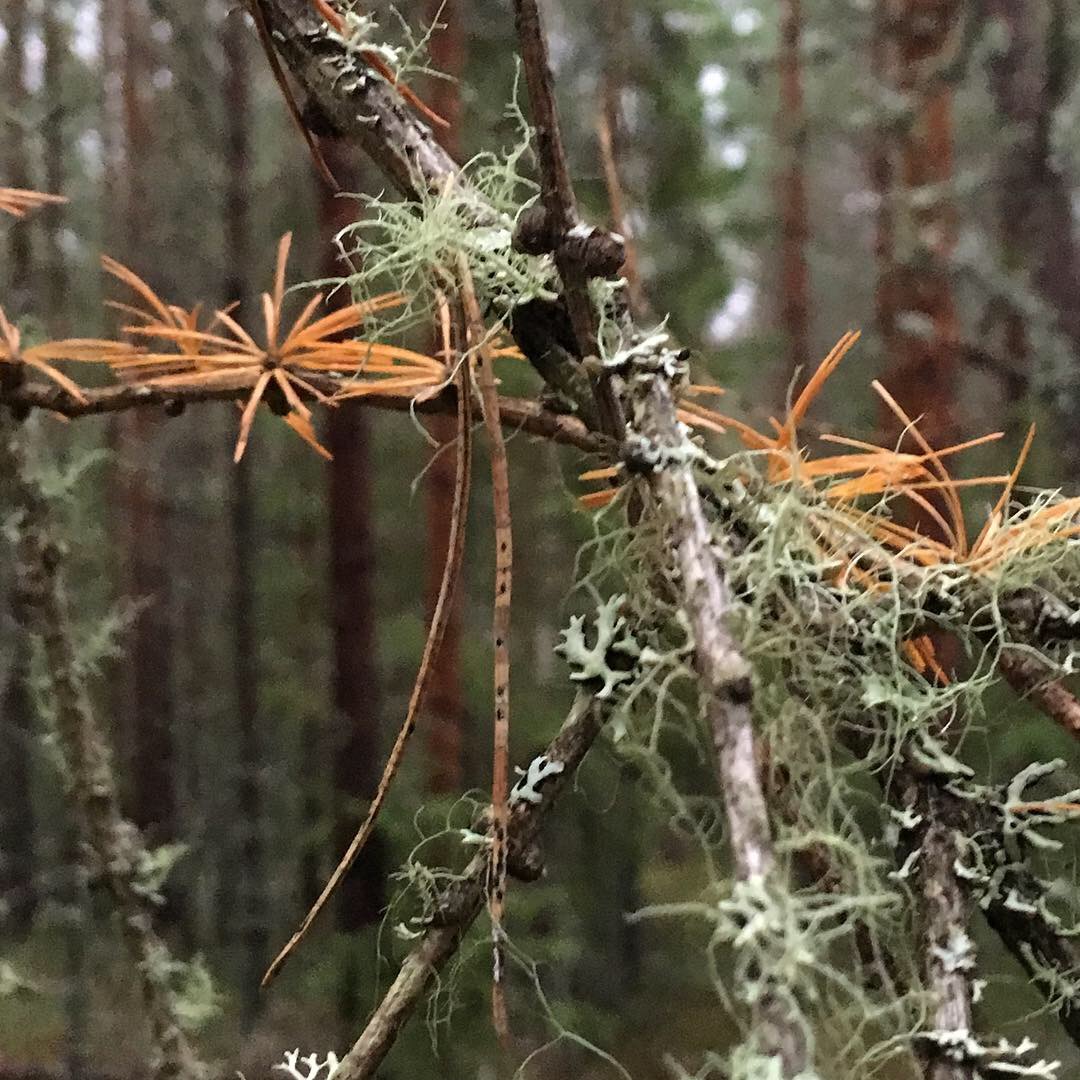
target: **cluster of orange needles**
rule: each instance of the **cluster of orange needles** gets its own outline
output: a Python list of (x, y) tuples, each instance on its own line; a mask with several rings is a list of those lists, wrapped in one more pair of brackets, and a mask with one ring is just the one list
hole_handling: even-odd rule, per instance
[[(402, 303), (402, 296), (394, 292), (344, 306), (316, 318), (323, 294), (312, 297), (289, 326), (284, 320), (285, 275), (292, 234), (285, 234), (279, 243), (272, 290), (261, 295), (262, 322), (257, 337), (244, 328), (228, 309), (216, 311), (209, 326), (199, 329), (199, 308), (190, 311), (164, 302), (138, 275), (105, 256), (104, 269), (130, 287), (142, 301), (143, 307), (113, 304), (132, 319), (124, 331), (141, 342), (164, 344), (165, 348), (141, 348), (109, 361), (121, 378), (134, 379), (159, 390), (252, 384), (252, 390), (242, 409), (235, 461), (244, 454), (259, 403), (266, 400), (304, 440), (325, 456), (330, 456), (315, 437), (309, 400), (331, 405), (342, 399), (361, 395), (436, 392), (447, 380), (447, 369), (440, 360), (399, 346), (357, 339), (341, 340), (343, 334), (357, 330), (371, 314)], [(313, 383), (313, 376), (345, 376), (331, 394)]]
[(0, 211), (18, 218), (24, 217), (31, 211), (49, 204), (61, 204), (67, 201), (65, 197), (32, 190), (4, 187), (0, 187)]
[[(790, 483), (812, 487), (824, 497), (831, 511), (811, 519), (820, 536), (823, 559), (840, 562), (836, 580), (854, 579), (869, 588), (888, 589), (898, 557), (916, 566), (963, 565), (972, 573), (988, 574), (1008, 559), (1080, 531), (1071, 518), (1080, 510), (1080, 498), (1058, 500), (1009, 521), (1008, 506), (1035, 433), (1031, 428), (1011, 473), (962, 479), (952, 477), (944, 461), (959, 452), (1002, 438), (999, 431), (940, 449), (932, 447), (916, 423), (877, 380), (871, 384), (875, 392), (900, 422), (916, 449), (914, 453), (833, 434), (822, 435), (820, 440), (847, 448), (844, 453), (814, 458), (799, 444), (798, 429), (825, 384), (860, 336), (848, 331), (822, 361), (781, 420), (770, 418), (772, 433), (761, 432), (742, 421), (707, 408), (694, 398), (724, 392), (713, 386), (689, 385), (679, 404), (679, 419), (692, 427), (720, 434), (733, 431), (747, 449), (764, 457), (766, 481), (772, 484)], [(1001, 485), (1001, 491), (974, 541), (970, 542), (959, 490), (976, 485)], [(932, 522), (941, 535), (938, 539), (895, 519), (896, 496), (913, 504), (922, 520)], [(610, 486), (583, 496), (580, 501), (589, 508), (604, 505), (615, 497), (620, 488)], [(621, 470), (617, 467), (592, 470), (581, 475), (581, 480), (615, 482)], [(933, 670), (934, 664), (915, 641), (907, 651), (918, 668)], [(874, 570), (873, 554), (865, 541), (891, 554)], [(859, 505), (865, 498), (874, 500), (869, 508)]]
[[(164, 301), (144, 279), (109, 256), (102, 256), (103, 269), (133, 292), (133, 302), (107, 301), (127, 320), (122, 330), (132, 340), (68, 339), (23, 347), (20, 332), (0, 311), (0, 363), (36, 370), (84, 405), (88, 399), (80, 386), (53, 365), (61, 360), (106, 364), (120, 381), (162, 391), (251, 389), (242, 408), (235, 456), (238, 462), (246, 449), (260, 401), (284, 418), (289, 427), (326, 458), (331, 456), (315, 437), (310, 401), (332, 406), (349, 398), (380, 395), (406, 396), (418, 401), (439, 393), (452, 377), (449, 362), (400, 346), (355, 337), (367, 317), (405, 302), (401, 293), (387, 293), (317, 316), (324, 294), (313, 295), (290, 324), (285, 318), (286, 270), (292, 234), (285, 234), (279, 242), (272, 288), (261, 296), (261, 325), (251, 333), (238, 321), (235, 304), (215, 312), (209, 320), (202, 319), (202, 305), (190, 309)], [(495, 335), (491, 355), (521, 359), (517, 349), (500, 341)]]

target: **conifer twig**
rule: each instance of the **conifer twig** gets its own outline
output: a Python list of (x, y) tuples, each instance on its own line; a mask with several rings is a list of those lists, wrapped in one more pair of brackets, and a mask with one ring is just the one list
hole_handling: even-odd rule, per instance
[[(489, 875), (490, 856), (486, 850), (473, 858), (402, 964), (397, 975), (369, 1019), (361, 1035), (340, 1064), (333, 1080), (370, 1080), (394, 1044), (401, 1029), (421, 1001), (433, 979), (456, 952), (466, 931), (483, 909)], [(578, 696), (563, 725), (543, 754), (548, 763), (562, 767), (552, 771), (537, 794), (537, 801), (522, 799), (511, 806), (508, 828), (509, 868), (514, 874), (532, 879), (539, 875), (538, 837), (542, 824), (563, 789), (573, 782), (574, 774), (602, 729), (605, 718), (602, 705), (583, 693)]]
[(630, 311), (635, 319), (640, 320), (647, 316), (648, 308), (637, 255), (637, 246), (629, 229), (625, 194), (620, 172), (616, 141), (618, 114), (616, 99), (617, 88), (613, 86), (610, 76), (604, 78), (604, 100), (597, 116), (597, 133), (613, 229), (624, 238), (625, 260), (622, 271), (625, 278)]
[[(598, 357), (596, 314), (588, 287), (589, 275), (580, 248), (567, 242), (573, 233), (582, 228), (561, 135), (546, 40), (536, 0), (514, 0), (515, 21), (521, 57), (525, 72), (541, 174), (541, 198), (546, 216), (545, 228), (564, 289), (564, 297), (582, 361)], [(609, 377), (602, 373), (590, 376), (602, 432), (620, 441), (625, 427), (621, 407)]]
[(204, 1080), (208, 1073), (182, 1029), (172, 988), (169, 949), (153, 928), (152, 906), (143, 876), (151, 859), (137, 827), (122, 817), (108, 747), (96, 718), (74, 647), (62, 574), (63, 548), (55, 533), (45, 495), (28, 470), (20, 429), (0, 410), (0, 477), (12, 485), (15, 506), (16, 578), (20, 611), (29, 633), (36, 635), (43, 651), (57, 738), (78, 826), (95, 863), (93, 870), (110, 892), (151, 1023), (154, 1053), (153, 1076), (161, 1080)]
[(492, 796), (492, 846), (487, 887), (488, 903), (492, 926), (493, 964), (492, 1010), (495, 1029), (501, 1039), (509, 1034), (503, 980), (504, 955), (503, 924), (507, 879), (509, 799), (510, 656), (509, 650), (513, 557), (509, 473), (506, 447), (498, 417), (499, 402), (490, 348), (467, 259), (461, 253), (458, 260), (459, 285), (470, 351), (476, 355), (477, 380), (489, 443), (495, 534), (495, 563), (493, 612), (494, 710)]
[[(0, 406), (8, 406), (19, 415), (38, 409), (71, 419), (151, 407), (176, 409), (208, 401), (242, 399), (250, 393), (255, 379), (245, 374), (216, 378), (204, 385), (162, 388), (144, 385), (124, 384), (98, 389), (84, 389), (82, 402), (57, 386), (37, 381), (28, 381), (9, 391), (0, 388)], [(499, 396), (499, 413), (504, 427), (525, 432), (560, 444), (571, 445), (586, 453), (600, 453), (606, 448), (605, 440), (587, 429), (576, 417), (553, 411), (530, 399)], [(456, 409), (456, 391), (449, 388), (443, 393), (417, 401), (414, 391), (364, 396), (356, 399), (366, 407), (419, 414), (453, 414)], [(328, 396), (343, 388), (347, 383), (314, 373), (305, 373), (305, 380)]]
[(1080, 702), (1048, 668), (1046, 664), (1036, 657), (1008, 651), (1002, 654), (998, 661), (998, 669), (1017, 694), (1030, 701), (1047, 716), (1054, 720), (1075, 737), (1080, 737)]

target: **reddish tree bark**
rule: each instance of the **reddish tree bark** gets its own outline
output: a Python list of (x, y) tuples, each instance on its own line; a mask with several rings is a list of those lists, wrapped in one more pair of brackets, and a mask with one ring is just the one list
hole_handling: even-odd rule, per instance
[[(240, 853), (237, 889), (238, 911), (222, 913), (236, 928), (241, 947), (241, 991), (244, 1023), (249, 1030), (261, 1010), (260, 980), (268, 959), (267, 902), (263, 840), (262, 748), (260, 742), (258, 649), (256, 632), (254, 566), (257, 559), (258, 536), (250, 454), (233, 466), (230, 505), (233, 559), (231, 609), (234, 678), (239, 742), (239, 774), (237, 778), (237, 800), (239, 808)], [(224, 80), (222, 90), (226, 121), (224, 227), (226, 273), (223, 285), (227, 301), (240, 300), (242, 309), (250, 305), (249, 269), (251, 244), (248, 206), (250, 197), (250, 71), (248, 51), (250, 32), (239, 9), (227, 14), (223, 29)]]
[[(896, 268), (892, 276), (892, 311), (898, 319), (892, 338), (886, 381), (891, 392), (910, 415), (920, 417), (920, 428), (934, 446), (954, 440), (958, 426), (954, 412), (959, 361), (957, 317), (947, 264), (954, 246), (954, 221), (947, 190), (953, 176), (952, 92), (947, 82), (926, 78), (934, 65), (940, 63), (958, 14), (957, 0), (903, 0), (897, 23), (898, 86), (902, 93), (915, 96), (915, 114), (899, 143), (902, 185), (910, 199), (918, 193), (918, 206), (910, 210), (922, 253)], [(898, 435), (900, 426), (891, 413), (883, 414), (886, 430)], [(931, 199), (926, 189), (936, 186), (940, 189)]]
[(791, 370), (806, 366), (810, 359), (809, 322), (809, 277), (806, 249), (809, 234), (806, 183), (806, 125), (803, 102), (801, 50), (802, 26), (801, 0), (782, 0), (780, 8), (779, 98), (778, 127), (784, 165), (779, 181), (781, 229), (781, 317), (788, 344)]
[[(116, 445), (119, 457), (114, 494), (123, 533), (117, 549), (122, 555), (121, 579), (124, 593), (142, 605), (128, 641), (123, 666), (126, 678), (125, 714), (130, 735), (130, 816), (153, 845), (180, 836), (175, 781), (173, 662), (169, 558), (169, 509), (164, 493), (147, 463), (147, 448), (154, 444), (162, 420), (146, 409), (118, 418)], [(137, 0), (123, 0), (121, 19), (123, 34), (122, 100), (125, 156), (125, 249), (130, 259), (139, 250), (147, 216), (147, 153), (152, 132), (145, 95), (150, 82), (148, 75), (146, 11)]]
[[(870, 181), (877, 201), (874, 240), (874, 250), (877, 272), (875, 295), (875, 322), (883, 354), (891, 360), (896, 354), (895, 331), (896, 310), (894, 293), (895, 229), (894, 191), (895, 179), (893, 135), (886, 120), (880, 118), (875, 125), (870, 158)], [(896, 55), (893, 24), (895, 0), (876, 0), (874, 9), (871, 48), (871, 75), (881, 88), (892, 88), (896, 82)], [(884, 112), (884, 105), (879, 103), (878, 113)]]
[[(449, 606), (442, 645), (433, 657), (424, 709), (427, 721), (428, 789), (435, 793), (453, 793), (463, 789), (463, 740), (468, 716), (461, 676), (460, 655), (464, 590), (458, 587)], [(427, 418), (427, 429), (442, 449), (434, 455), (425, 476), (426, 552), (425, 581), (425, 614), (429, 623), (432, 618), (447, 555), (457, 459), (455, 418), (447, 414)], [(437, 15), (446, 28), (435, 32), (430, 42), (432, 66), (458, 80), (464, 71), (466, 48), (459, 0), (427, 0), (427, 21), (434, 21)], [(428, 103), (451, 124), (436, 134), (451, 156), (460, 157), (459, 123), (462, 106), (458, 81), (432, 80)], [(443, 346), (436, 333), (432, 347), (438, 351)]]
[[(329, 468), (330, 593), (334, 664), (334, 734), (334, 781), (336, 796), (333, 836), (334, 862), (348, 846), (377, 783), (382, 756), (380, 733), (381, 699), (378, 667), (374, 592), (375, 544), (372, 528), (372, 473), (370, 416), (359, 403), (347, 402), (328, 412), (328, 447), (334, 456)], [(354, 931), (378, 919), (385, 904), (385, 854), (380, 834), (376, 832), (361, 858), (345, 878), (339, 891), (338, 924), (342, 931)], [(355, 202), (337, 197), (318, 179), (321, 189), (320, 219), (326, 252), (325, 274), (336, 277), (344, 271), (331, 240), (341, 228), (352, 223)], [(344, 142), (326, 138), (321, 145), (326, 162), (345, 191), (358, 189), (356, 155)], [(342, 303), (348, 294), (340, 290), (336, 295)]]

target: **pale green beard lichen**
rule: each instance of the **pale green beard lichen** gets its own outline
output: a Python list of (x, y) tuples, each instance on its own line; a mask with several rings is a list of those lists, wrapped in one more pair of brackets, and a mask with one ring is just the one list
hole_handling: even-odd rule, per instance
[[(735, 603), (732, 626), (755, 673), (755, 713), (760, 740), (768, 755), (770, 811), (781, 872), (769, 881), (732, 882), (714, 799), (687, 793), (669, 752), (675, 745), (697, 745), (702, 762), (710, 754), (687, 657), (692, 643), (674, 600), (677, 573), (667, 543), (650, 527), (620, 525), (621, 503), (596, 517), (596, 534), (583, 551), (580, 589), (595, 607), (594, 620), (575, 617), (562, 648), (575, 680), (592, 684), (612, 705), (610, 729), (617, 751), (644, 768), (666, 813), (697, 841), (708, 885), (696, 899), (646, 906), (631, 918), (689, 919), (712, 927), (705, 962), (721, 1003), (742, 1024), (764, 993), (786, 1000), (791, 1018), (817, 1037), (817, 1065), (829, 1077), (868, 1076), (885, 1063), (920, 1076), (915, 1056), (921, 1039), (943, 1046), (958, 1033), (931, 1031), (917, 955), (912, 953), (909, 879), (917, 870), (917, 850), (903, 859), (901, 837), (921, 824), (916, 814), (882, 806), (881, 788), (906, 761), (965, 798), (989, 800), (998, 810), (1001, 840), (1016, 832), (1043, 849), (1057, 845), (1037, 829), (1075, 818), (1077, 791), (1066, 792), (1036, 814), (1018, 810), (1026, 789), (1055, 766), (1032, 766), (999, 791), (979, 784), (959, 752), (965, 731), (982, 722), (986, 691), (997, 682), (995, 663), (1010, 635), (999, 605), (1017, 590), (1036, 585), (1061, 599), (1066, 612), (1080, 589), (1080, 558), (1066, 517), (1052, 541), (1004, 560), (979, 577), (960, 565), (919, 566), (883, 549), (869, 529), (857, 536), (853, 520), (805, 484), (765, 482), (762, 455), (741, 452), (696, 464)], [(1054, 1076), (1057, 1064), (1038, 1057), (1029, 1044), (985, 1043), (966, 1033), (950, 1054), (965, 1053), (983, 1075)], [(914, 670), (900, 645), (930, 625), (948, 632), (960, 645), (959, 673), (946, 685)], [(756, 1054), (749, 1028), (747, 1042), (726, 1059), (727, 1076), (768, 1077), (777, 1064)], [(896, 566), (887, 587), (872, 589), (846, 582), (837, 572), (843, 561), (861, 558), (867, 567)], [(1061, 1007), (1077, 999), (1076, 975), (1033, 960), (1032, 966)], [(1046, 907), (1053, 885), (1043, 881), (1044, 895), (1003, 894), (1002, 901), (1067, 931), (1067, 922)], [(946, 969), (975, 975), (977, 958), (965, 933), (949, 942)], [(966, 856), (957, 866), (978, 890), (992, 889), (1002, 875), (992, 867), (978, 870)], [(844, 556), (822, 554), (822, 523), (845, 537)], [(1068, 644), (1045, 648), (1047, 658), (1066, 668), (1075, 654)], [(980, 840), (958, 836), (959, 850), (982, 849)], [(1047, 506), (1060, 496), (1045, 492), (1035, 506)], [(1034, 510), (1017, 509), (1010, 521), (1023, 521)]]
[[(578, 607), (559, 648), (573, 682), (605, 705), (612, 746), (647, 777), (663, 814), (696, 845), (703, 886), (677, 903), (647, 904), (630, 918), (688, 920), (706, 931), (701, 963), (722, 1007), (746, 1036), (737, 1046), (718, 1046), (710, 1059), (718, 1074), (760, 1080), (777, 1075), (778, 1062), (760, 1055), (751, 1025), (756, 1004), (778, 1001), (794, 1027), (805, 1033), (818, 1072), (832, 1080), (870, 1076), (888, 1065), (890, 1076), (920, 1076), (919, 1047), (931, 1044), (987, 1075), (1053, 1076), (1054, 1063), (1038, 1058), (1029, 1044), (981, 1041), (967, 1031), (936, 1031), (916, 941), (912, 894), (922, 872), (918, 839), (923, 817), (897, 799), (896, 775), (906, 770), (954, 797), (991, 808), (993, 835), (948, 835), (957, 852), (954, 871), (980, 905), (1000, 904), (1061, 933), (1077, 923), (1053, 887), (1061, 866), (1019, 888), (1009, 842), (1053, 856), (1054, 840), (1040, 831), (1076, 817), (1074, 809), (1020, 810), (1022, 792), (1049, 772), (1033, 766), (1004, 789), (975, 774), (964, 753), (964, 733), (984, 723), (987, 693), (998, 681), (997, 662), (1015, 642), (1005, 611), (1010, 599), (1025, 588), (1060, 604), (1053, 616), (1068, 626), (1080, 592), (1080, 547), (1065, 514), (1037, 542), (1019, 546), (976, 573), (961, 561), (927, 564), (885, 545), (873, 524), (889, 516), (888, 496), (865, 508), (839, 504), (805, 481), (770, 482), (767, 454), (743, 451), (717, 456), (692, 439), (671, 450), (638, 435), (626, 446), (626, 472), (651, 473), (673, 467), (693, 469), (732, 600), (729, 626), (753, 674), (753, 709), (765, 776), (776, 869), (763, 879), (732, 880), (721, 793), (700, 784), (713, 753), (692, 665), (693, 635), (678, 602), (679, 568), (653, 514), (627, 528), (621, 499), (595, 519), (595, 534), (578, 559)], [(537, 193), (522, 173), (525, 140), (507, 156), (478, 156), (462, 170), (468, 186), (451, 184), (413, 204), (366, 199), (368, 215), (341, 235), (342, 248), (360, 259), (347, 283), (359, 300), (392, 286), (406, 301), (381, 327), (381, 333), (429, 323), (436, 291), (450, 288), (465, 256), (490, 328), (501, 328), (514, 304), (556, 296), (552, 260), (515, 251), (511, 242), (519, 214)], [(632, 338), (609, 309), (616, 282), (595, 288), (600, 320), (598, 364), (619, 377), (685, 382), (686, 355), (668, 346), (665, 330)], [(422, 917), (401, 922), (405, 936), (416, 932), (456, 872), (426, 867), (419, 858), (422, 841), (401, 876)], [(904, 646), (932, 629), (956, 642), (957, 672), (947, 682), (916, 668)], [(965, 930), (937, 943), (934, 962), (980, 986), (977, 955)], [(1080, 979), (1032, 953), (1029, 970), (1060, 1008), (1080, 999)], [(1077, 653), (1065, 638), (1020, 642), (1060, 673), (1073, 670)], [(1024, 525), (1061, 498), (1045, 491), (998, 523), (999, 532)], [(540, 757), (524, 772), (518, 798), (530, 802), (548, 774)], [(480, 835), (472, 820), (444, 825), (472, 855)], [(477, 224), (475, 191), (492, 207)], [(647, 484), (635, 494), (648, 503)]]
[[(365, 212), (336, 238), (344, 254), (356, 259), (356, 271), (343, 280), (357, 300), (368, 299), (389, 287), (404, 294), (404, 306), (379, 316), (378, 331), (384, 334), (430, 323), (436, 290), (451, 290), (459, 275), (458, 257), (465, 255), (488, 326), (499, 326), (513, 306), (535, 298), (556, 299), (555, 270), (550, 256), (533, 256), (514, 250), (512, 240), (518, 217), (535, 199), (539, 188), (522, 174), (523, 160), (529, 152), (528, 130), (523, 128), (521, 143), (502, 155), (484, 152), (462, 166), (461, 182), (422, 196), (418, 201), (390, 201), (384, 197), (357, 196)], [(484, 203), (483, 221), (477, 222), (477, 205)], [(510, 115), (521, 118), (515, 108)]]

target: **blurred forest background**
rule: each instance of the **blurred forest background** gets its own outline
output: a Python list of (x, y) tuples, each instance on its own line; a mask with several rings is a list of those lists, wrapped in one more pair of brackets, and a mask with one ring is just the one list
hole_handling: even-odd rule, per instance
[[(813, 423), (878, 441), (896, 433), (867, 388), (879, 376), (939, 445), (1000, 428), (1006, 439), (972, 453), (959, 474), (1007, 471), (1031, 419), (1040, 425), (1027, 481), (1080, 488), (1080, 4), (1066, 0), (553, 0), (545, 4), (575, 179), (590, 217), (632, 234), (643, 297), (728, 392), (725, 409), (759, 420), (782, 406), (797, 369), (812, 366), (849, 326), (864, 335), (814, 410)], [(164, 927), (182, 956), (199, 955), (212, 984), (194, 979), (187, 1005), (209, 1054), (250, 1077), (267, 1075), (284, 1048), (345, 1050), (393, 969), (395, 869), (413, 847), (451, 822), (465, 824), (490, 772), (490, 499), (479, 467), (464, 582), (415, 748), (378, 832), (324, 924), (268, 995), (256, 990), (263, 968), (325, 881), (361, 815), (404, 711), (443, 561), (453, 483), (453, 455), (430, 449), (454, 424), (377, 412), (351, 402), (325, 415), (326, 463), (271, 417), (259, 417), (248, 454), (234, 467), (235, 408), (223, 403), (194, 406), (175, 419), (150, 410), (45, 427), (51, 455), (80, 470), (68, 507), (76, 607), (130, 815), (173, 866), (165, 890)], [(331, 237), (361, 211), (356, 201), (331, 196), (314, 170), (242, 10), (224, 0), (0, 0), (0, 184), (64, 193), (71, 202), (0, 226), (0, 300), (9, 316), (55, 337), (113, 332), (98, 256), (109, 252), (179, 303), (247, 303), (269, 283), (278, 237), (294, 230), (293, 282), (339, 273)], [(680, 926), (627, 924), (624, 913), (675, 894), (697, 871), (686, 844), (609, 746), (597, 749), (549, 829), (547, 879), (511, 892), (509, 933), (533, 965), (515, 970), (515, 1034), (526, 1052), (570, 1027), (615, 1053), (635, 1077), (665, 1077), (664, 1053), (680, 1059), (716, 1042), (711, 991), (684, 957), (702, 944)], [(0, 1078), (141, 1076), (145, 1037), (138, 998), (106, 911), (81, 882), (54, 757), (36, 712), (31, 653), (4, 606), (0, 632)], [(575, 507), (574, 458), (519, 434), (510, 441), (514, 522), (520, 550), (514, 589), (514, 760), (523, 764), (552, 734), (572, 693), (554, 649), (588, 516)], [(434, 23), (429, 63), (454, 78), (411, 81), (453, 125), (445, 137), (461, 160), (520, 138), (506, 111), (515, 80), (513, 17), (505, 0), (405, 0), (367, 5), (390, 37)], [(486, 1000), (489, 955), (481, 932), (394, 1051), (383, 1075), (494, 1076)], [(1077, 787), (1080, 755), (1065, 734), (1035, 736), (1016, 705), (967, 738), (966, 752), (1007, 775), (1032, 757), (1067, 757)], [(526, 1076), (613, 1076), (610, 1066), (564, 1042), (528, 1066)], [(346, 191), (379, 192), (384, 182), (353, 149), (324, 140), (323, 151)], [(1005, 992), (1037, 999), (1003, 958)], [(1073, 1056), (1049, 1023), (1039, 1038), (1052, 1056)], [(620, 172), (623, 205), (612, 208), (605, 164)], [(536, 393), (535, 378), (523, 369), (510, 392)]]

